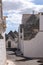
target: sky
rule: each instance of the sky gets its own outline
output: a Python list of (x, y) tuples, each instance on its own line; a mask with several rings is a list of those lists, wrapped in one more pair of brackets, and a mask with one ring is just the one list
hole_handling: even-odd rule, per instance
[(37, 13), (41, 11), (43, 12), (43, 0), (2, 0), (3, 2), (3, 15), (9, 17), (5, 19), (7, 20), (6, 21), (7, 29), (6, 27), (6, 32), (7, 34), (10, 30), (15, 31), (15, 30), (18, 31), (18, 28), (22, 21), (22, 15), (25, 14), (33, 13), (33, 9), (35, 12), (36, 13)]

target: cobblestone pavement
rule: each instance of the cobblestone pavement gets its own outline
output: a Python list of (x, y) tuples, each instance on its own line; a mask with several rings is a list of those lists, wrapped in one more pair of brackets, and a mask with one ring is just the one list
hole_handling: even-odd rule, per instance
[(37, 61), (40, 59), (28, 59), (21, 57), (16, 56), (14, 52), (12, 51), (7, 51), (7, 59), (14, 62), (14, 65), (43, 65), (43, 64)]

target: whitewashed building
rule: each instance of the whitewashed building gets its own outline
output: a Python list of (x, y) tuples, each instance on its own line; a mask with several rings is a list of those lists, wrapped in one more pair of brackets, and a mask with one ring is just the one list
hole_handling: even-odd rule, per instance
[[(28, 37), (27, 35), (28, 39), (25, 39), (24, 34), (25, 32), (24, 32), (24, 25), (25, 25), (25, 23), (27, 23), (27, 20), (29, 20), (29, 18), (30, 18), (31, 14), (24, 14), (22, 19), (22, 27), (21, 27), (22, 28), (20, 33), (20, 27), (19, 27), (19, 44), (18, 44), (19, 48), (25, 57), (35, 57), (38, 58), (38, 57), (43, 57), (43, 50), (42, 49), (43, 49), (43, 12), (40, 12), (39, 14), (37, 14), (37, 17), (36, 14), (35, 15), (39, 20), (38, 20), (39, 22), (38, 22), (39, 26), (38, 26), (39, 28), (37, 29), (37, 27), (36, 28), (32, 29), (32, 31), (35, 31), (37, 34), (35, 36), (33, 36), (33, 38), (31, 38), (31, 36)], [(30, 25), (30, 22), (28, 26)], [(32, 32), (31, 34), (33, 34)], [(29, 32), (29, 29), (28, 29)], [(32, 19), (31, 20), (32, 21)], [(33, 19), (34, 19), (34, 18)], [(29, 22), (29, 21), (28, 21)], [(35, 21), (34, 21), (35, 22)], [(31, 23), (32, 24), (32, 23)], [(26, 28), (27, 29), (27, 28)], [(31, 30), (31, 29), (30, 30)]]
[(9, 49), (16, 48), (17, 48), (18, 42), (18, 37), (15, 33), (14, 35), (14, 32), (10, 31), (6, 36), (6, 48), (11, 48)]
[(3, 16), (3, 12), (2, 8), (3, 10), (2, 5), (2, 0), (0, 0), (0, 65), (6, 65), (6, 54), (5, 41), (5, 36), (6, 24), (6, 17)]

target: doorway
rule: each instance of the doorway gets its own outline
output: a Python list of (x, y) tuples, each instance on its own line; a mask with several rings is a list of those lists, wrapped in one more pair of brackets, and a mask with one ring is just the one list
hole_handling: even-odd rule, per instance
[(11, 41), (8, 41), (8, 48), (11, 48)]

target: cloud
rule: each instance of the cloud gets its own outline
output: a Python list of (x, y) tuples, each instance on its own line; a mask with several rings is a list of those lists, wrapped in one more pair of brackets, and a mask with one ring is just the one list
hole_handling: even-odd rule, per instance
[(19, 23), (14, 23), (9, 20), (6, 21), (7, 30), (6, 28), (6, 33), (9, 33), (10, 30), (14, 31), (14, 30), (18, 31)]
[[(22, 19), (22, 14), (27, 14), (32, 13), (33, 10), (35, 10), (35, 14), (36, 13), (40, 11), (43, 11), (43, 3), (41, 6), (40, 3), (38, 5), (36, 2), (36, 0), (3, 0), (3, 15), (5, 15), (9, 17), (6, 19), (7, 27), (7, 31), (9, 29), (10, 31), (9, 27), (11, 27), (12, 31), (14, 26), (15, 30), (17, 25), (17, 30), (20, 23), (21, 25)], [(40, 0), (37, 0), (38, 3), (39, 1)], [(41, 2), (42, 1), (40, 1), (40, 2)]]
[(34, 8), (27, 8), (22, 10), (21, 9), (20, 14), (32, 14), (34, 9), (34, 13), (38, 13), (37, 12)]
[[(20, 11), (27, 8), (32, 8), (30, 9), (34, 8), (36, 11), (40, 11), (38, 10), (43, 7), (43, 4), (39, 5), (41, 4), (39, 3), (43, 3), (43, 1), (37, 0), (39, 1), (35, 0), (3, 0), (3, 9), (6, 10), (13, 10), (17, 11), (15, 10)], [(38, 2), (39, 4), (37, 4)], [(6, 6), (5, 7), (5, 5), (6, 5)]]
[(14, 3), (16, 2), (5, 2), (7, 1), (3, 2), (3, 9), (6, 10), (16, 10), (23, 7), (23, 4), (20, 2)]
[(7, 20), (8, 21), (10, 21), (10, 23), (15, 23), (20, 24), (21, 23), (22, 15), (18, 14), (16, 14), (12, 13), (14, 14), (9, 14)]
[(19, 24), (14, 23), (16, 24), (11, 23), (7, 23), (7, 26), (6, 33), (9, 33), (10, 30), (14, 31), (14, 30), (18, 31)]
[[(40, 8), (43, 7), (43, 5), (40, 5), (40, 4), (36, 4), (36, 2), (40, 3), (42, 1), (38, 0), (37, 2), (36, 0), (10, 0), (8, 1), (8, 0), (5, 0), (3, 1), (3, 8), (4, 10), (17, 10), (18, 11), (19, 10), (19, 11), (27, 8), (33, 8), (38, 11)], [(7, 5), (5, 6), (5, 5)], [(39, 6), (41, 6), (39, 7)], [(39, 1), (40, 1), (40, 2)], [(43, 2), (43, 1), (42, 2)]]
[(39, 12), (43, 12), (43, 8), (42, 7), (39, 11)]

